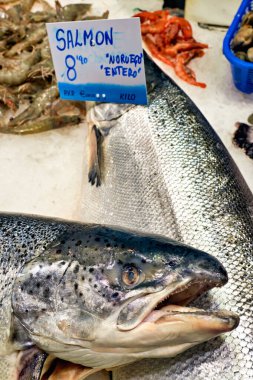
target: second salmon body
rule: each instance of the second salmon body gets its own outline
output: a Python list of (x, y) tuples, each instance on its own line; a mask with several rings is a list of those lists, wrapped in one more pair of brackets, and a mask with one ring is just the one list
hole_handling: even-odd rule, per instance
[[(253, 292), (253, 228), (252, 213), (253, 197), (237, 168), (226, 149), (210, 125), (195, 105), (180, 88), (147, 61), (146, 65), (148, 82), (152, 73), (155, 87), (150, 94), (149, 107), (137, 106), (130, 109), (117, 119), (117, 125), (104, 140), (104, 162), (105, 172), (102, 186), (96, 190), (86, 187), (83, 212), (84, 220), (105, 223), (160, 233), (210, 253), (218, 258), (228, 271), (229, 283), (221, 289), (211, 291), (211, 296), (200, 299), (197, 305), (204, 308), (208, 305), (213, 307), (230, 308), (241, 316), (240, 326), (228, 337), (221, 341), (208, 342), (174, 359), (132, 365), (131, 368), (117, 370), (116, 380), (147, 380), (162, 379), (179, 380), (186, 378), (190, 380), (201, 380), (211, 378), (246, 380), (253, 378), (252, 338), (253, 312), (252, 306)], [(105, 126), (101, 119), (103, 105), (99, 105), (100, 125)]]

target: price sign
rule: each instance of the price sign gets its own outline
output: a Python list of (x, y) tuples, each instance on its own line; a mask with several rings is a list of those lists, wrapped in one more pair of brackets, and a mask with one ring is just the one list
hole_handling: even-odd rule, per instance
[(47, 28), (52, 56), (58, 84), (61, 99), (122, 103), (147, 104), (146, 79), (145, 81), (144, 61), (140, 28), (140, 22), (138, 18), (130, 18), (132, 19), (110, 20), (103, 20), (68, 22), (48, 23)]

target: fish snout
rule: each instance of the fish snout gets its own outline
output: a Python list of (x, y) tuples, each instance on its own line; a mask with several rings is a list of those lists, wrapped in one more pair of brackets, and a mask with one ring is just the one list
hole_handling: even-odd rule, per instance
[(240, 319), (238, 315), (234, 313), (230, 312), (230, 313), (223, 312), (223, 316), (224, 322), (227, 326), (227, 331), (231, 331), (236, 328), (237, 328), (240, 322)]
[(206, 254), (206, 258), (199, 261), (198, 266), (200, 273), (205, 277), (216, 283), (216, 286), (221, 286), (225, 285), (228, 281), (228, 275), (226, 270), (223, 265), (222, 265), (218, 259), (208, 254)]
[(173, 283), (177, 284), (174, 290), (170, 296), (170, 302), (179, 305), (186, 305), (197, 298), (198, 296), (215, 287), (221, 287), (226, 284), (228, 280), (228, 276), (224, 266), (220, 263), (218, 259), (211, 255), (202, 251), (197, 250), (193, 248), (187, 247), (181, 254), (173, 256), (173, 269), (171, 267), (172, 261), (167, 261), (167, 265), (169, 274), (166, 278), (167, 285)]
[(183, 271), (183, 277), (189, 275), (193, 276), (197, 278), (201, 281), (213, 283), (215, 286), (219, 287), (225, 285), (228, 281), (228, 275), (226, 270), (219, 260), (213, 256), (207, 253), (200, 251), (195, 250), (192, 255), (190, 254), (187, 256), (185, 262), (184, 261), (185, 268)]

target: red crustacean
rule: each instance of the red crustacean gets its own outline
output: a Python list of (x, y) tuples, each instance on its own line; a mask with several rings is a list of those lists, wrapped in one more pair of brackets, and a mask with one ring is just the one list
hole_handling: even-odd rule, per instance
[(171, 65), (169, 66), (173, 67), (175, 66), (174, 62), (170, 60), (170, 59), (166, 57), (160, 52), (159, 51), (156, 46), (154, 42), (153, 42), (149, 36), (145, 36), (147, 37), (143, 37), (144, 42), (146, 43), (151, 53), (152, 54), (157, 58), (166, 64)]
[(193, 51), (189, 51), (178, 54), (176, 59), (175, 70), (176, 74), (183, 80), (191, 84), (199, 87), (204, 88), (206, 87), (206, 84), (201, 82), (197, 82), (195, 74), (192, 69), (190, 69), (187, 65), (193, 58), (198, 57), (202, 57), (205, 53), (201, 50), (191, 50)]
[(169, 18), (169, 21), (168, 19), (169, 24), (178, 24), (182, 32), (183, 36), (185, 39), (189, 39), (192, 38), (192, 28), (190, 24), (186, 19), (174, 16), (174, 17)]
[(191, 24), (185, 19), (180, 17), (170, 15), (168, 10), (161, 10), (153, 12), (144, 11), (136, 14), (134, 17), (139, 17), (141, 22), (141, 30), (143, 39), (153, 56), (166, 64), (174, 68), (176, 74), (183, 80), (193, 85), (204, 88), (205, 84), (197, 81), (195, 74), (187, 65), (194, 58), (204, 56), (204, 49), (208, 48), (208, 45), (203, 43), (197, 42), (193, 37)]
[(142, 22), (141, 29), (142, 35), (150, 33), (151, 34), (163, 33), (166, 29), (169, 23), (169, 18), (168, 20), (169, 12), (167, 11), (156, 11), (151, 15), (156, 18), (152, 18), (147, 21), (149, 22)]
[(156, 21), (153, 23), (142, 24), (141, 27), (141, 31), (142, 35), (150, 33), (151, 34), (163, 33), (166, 29), (168, 25), (168, 20), (161, 18), (160, 20)]
[(179, 28), (180, 29), (178, 24), (170, 24), (170, 25), (169, 29), (168, 27), (164, 34), (165, 44), (166, 44), (165, 46), (170, 44), (177, 36), (179, 32)]
[(141, 21), (141, 23), (148, 21), (156, 21), (157, 19), (157, 15), (150, 12), (144, 11), (139, 13), (138, 13), (133, 16), (134, 17), (139, 17)]
[(190, 42), (186, 41), (188, 42), (181, 42), (177, 43), (173, 46), (164, 48), (164, 52), (171, 57), (175, 57), (177, 54), (182, 52), (187, 51), (194, 49), (203, 49), (208, 47), (208, 45), (206, 44), (195, 42)]

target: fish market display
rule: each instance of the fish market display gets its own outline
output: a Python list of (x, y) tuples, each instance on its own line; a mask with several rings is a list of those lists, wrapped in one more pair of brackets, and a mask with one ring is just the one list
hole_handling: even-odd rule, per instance
[[(51, 7), (46, 1), (38, 1), (42, 4), (42, 8), (39, 12), (30, 10), (37, 1), (31, 0), (26, 0), (5, 9), (1, 7), (0, 14), (0, 111), (1, 118), (0, 133), (27, 134), (40, 132), (64, 126), (77, 124), (84, 118), (85, 112), (84, 102), (60, 101), (45, 25), (46, 22), (88, 20), (108, 17), (108, 11), (101, 16), (92, 16), (89, 12), (91, 8), (91, 4), (70, 4), (62, 7), (58, 0), (55, 4), (55, 8)], [(0, 0), (0, 4), (6, 5), (12, 2)]]
[(114, 124), (101, 146), (101, 160), (102, 185), (94, 189), (87, 183), (84, 189), (83, 207), (80, 213), (83, 221), (98, 222), (162, 234), (208, 252), (220, 260), (228, 272), (229, 282), (223, 288), (213, 290), (194, 303), (201, 308), (225, 308), (240, 314), (240, 324), (232, 333), (198, 346), (172, 359), (149, 360), (114, 370), (114, 380), (179, 380), (183, 379), (192, 380), (214, 379), (231, 380), (248, 380), (253, 378), (253, 340), (252, 336), (253, 320), (253, 259), (252, 255), (253, 237), (252, 207), (253, 196), (223, 144), (199, 110), (178, 86), (147, 61), (145, 61), (147, 82), (153, 85), (153, 90), (149, 95), (149, 107), (135, 106), (122, 113), (119, 106), (116, 119), (116, 110), (111, 106), (100, 104), (93, 109), (93, 119), (100, 130), (108, 132), (110, 125)]
[(240, 122), (236, 123), (236, 128), (237, 128), (234, 134), (233, 139), (234, 144), (236, 145), (244, 150), (247, 156), (253, 159), (253, 126), (243, 123), (238, 123)]
[(100, 368), (110, 368), (145, 358), (174, 356), (197, 344), (233, 329), (239, 324), (239, 318), (235, 313), (224, 311), (210, 311), (185, 306), (201, 294), (214, 287), (223, 286), (227, 281), (227, 272), (215, 257), (203, 252), (160, 236), (148, 235), (96, 225), (86, 225), (22, 216), (1, 214), (0, 219), (1, 226), (0, 235), (1, 244), (0, 267), (1, 284), (0, 299), (0, 354), (8, 356), (20, 351), (24, 361), (17, 358), (20, 367), (4, 367), (4, 360), (0, 364), (0, 379), (13, 379), (11, 371), (18, 372), (18, 379), (22, 379), (23, 367), (30, 369), (29, 360), (33, 366), (44, 359), (41, 350), (56, 357), (88, 367)]
[(231, 47), (233, 50), (235, 55), (241, 60), (253, 62), (253, 11), (251, 11), (246, 13), (242, 19), (241, 25), (239, 29), (235, 35), (231, 43)]
[(143, 40), (146, 44), (153, 56), (173, 68), (178, 77), (190, 84), (204, 88), (206, 87), (205, 83), (197, 82), (195, 73), (186, 65), (194, 58), (201, 57), (205, 54), (203, 49), (208, 48), (207, 44), (197, 42), (193, 37), (192, 29), (190, 24), (186, 19), (179, 17), (170, 15), (168, 10), (163, 10), (161, 11), (149, 12), (145, 11), (137, 14), (133, 17), (139, 17), (141, 22), (141, 31)]

